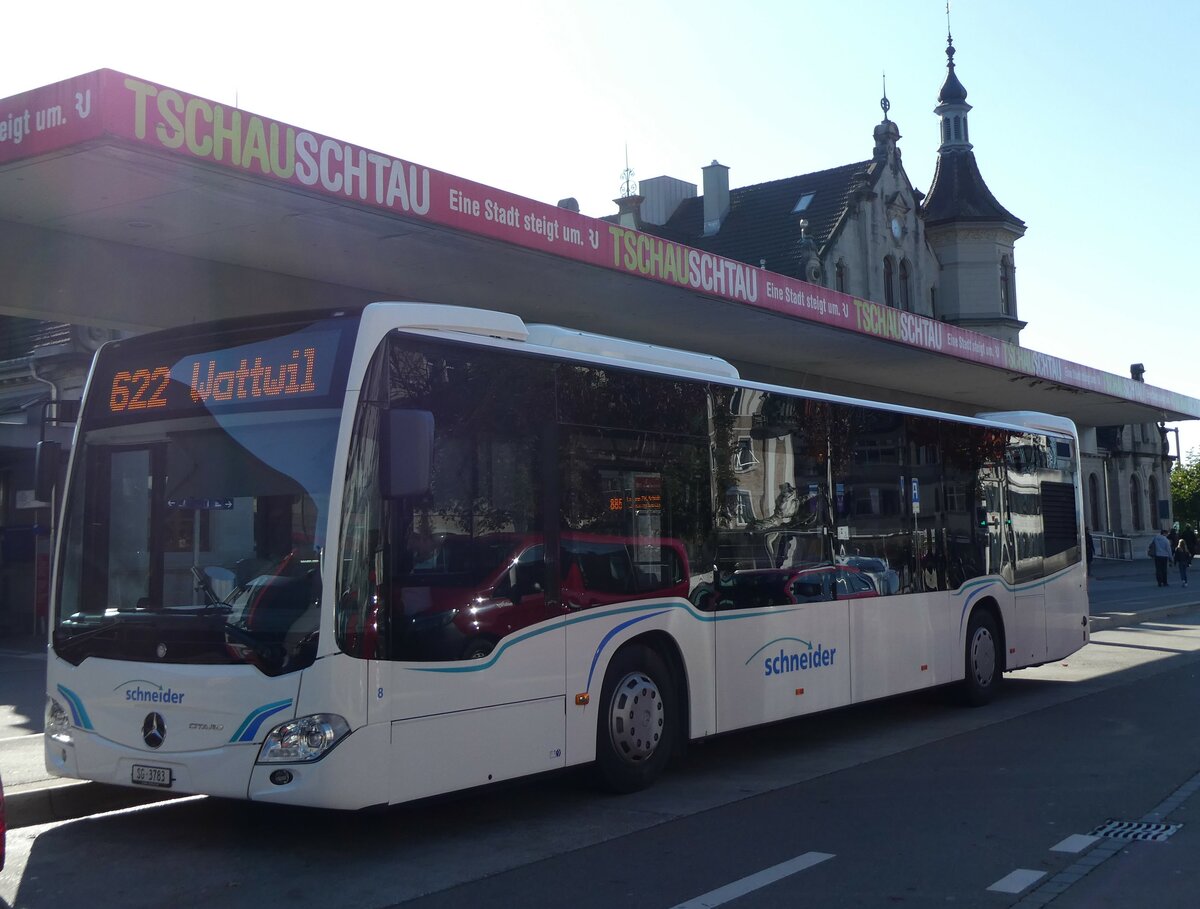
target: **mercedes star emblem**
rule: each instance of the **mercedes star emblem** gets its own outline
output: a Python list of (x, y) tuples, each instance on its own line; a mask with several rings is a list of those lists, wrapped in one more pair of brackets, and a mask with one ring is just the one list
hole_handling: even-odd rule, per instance
[(165, 723), (162, 715), (156, 712), (151, 712), (146, 716), (142, 728), (143, 739), (149, 748), (159, 748), (165, 740)]

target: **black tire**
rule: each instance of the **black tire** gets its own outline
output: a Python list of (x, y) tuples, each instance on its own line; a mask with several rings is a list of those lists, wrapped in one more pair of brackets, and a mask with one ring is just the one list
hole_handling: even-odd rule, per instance
[(996, 621), (990, 612), (980, 609), (973, 613), (968, 624), (965, 649), (965, 676), (963, 684), (964, 699), (969, 706), (981, 706), (990, 702), (994, 697), (1003, 677), (1004, 657)]
[(596, 769), (600, 785), (610, 792), (627, 793), (646, 788), (660, 775), (670, 758), (679, 726), (679, 717), (673, 678), (663, 659), (652, 649), (638, 645), (629, 645), (617, 653), (607, 669), (600, 699), (597, 722)]

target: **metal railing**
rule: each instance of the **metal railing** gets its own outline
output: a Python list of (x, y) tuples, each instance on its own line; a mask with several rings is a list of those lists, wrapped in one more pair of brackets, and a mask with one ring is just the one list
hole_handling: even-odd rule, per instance
[(1132, 552), (1132, 538), (1111, 534), (1093, 532), (1092, 536), (1096, 551), (1096, 558), (1131, 561), (1133, 557)]

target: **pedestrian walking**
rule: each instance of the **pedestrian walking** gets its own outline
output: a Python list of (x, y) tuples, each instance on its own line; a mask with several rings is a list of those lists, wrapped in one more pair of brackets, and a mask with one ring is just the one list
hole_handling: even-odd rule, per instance
[(1095, 546), (1093, 537), (1090, 528), (1085, 527), (1086, 545), (1086, 557), (1087, 575), (1090, 577), (1092, 573), (1092, 567), (1095, 555)]
[(1196, 548), (1197, 536), (1195, 530), (1189, 525), (1182, 530), (1182, 535), (1192, 556), (1196, 556)]
[(1183, 588), (1188, 586), (1188, 568), (1193, 557), (1185, 539), (1181, 536), (1175, 548), (1174, 559), (1179, 573)]
[(1148, 548), (1148, 554), (1154, 559), (1157, 584), (1161, 587), (1169, 586), (1168, 577), (1169, 567), (1173, 553), (1167, 530), (1163, 529), (1161, 533), (1153, 538)]

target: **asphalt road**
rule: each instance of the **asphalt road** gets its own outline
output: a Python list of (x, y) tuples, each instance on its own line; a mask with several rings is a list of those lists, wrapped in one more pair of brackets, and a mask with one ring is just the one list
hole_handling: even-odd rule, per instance
[[(943, 692), (927, 692), (726, 737), (696, 748), (657, 787), (625, 798), (598, 795), (569, 774), (368, 815), (276, 809), (198, 798), (10, 831), (9, 866), (0, 877), (0, 899), (20, 907), (56, 906), (83, 893), (93, 906), (260, 906), (300, 900), (359, 909), (393, 906), (708, 906), (736, 891), (739, 906), (1043, 905), (1036, 894), (1111, 843), (1097, 839), (1082, 854), (1051, 849), (1112, 819), (1141, 820), (1195, 777), (1200, 767), (1200, 616), (1097, 633), (1093, 644), (1067, 661), (1011, 675), (998, 702), (977, 711), (951, 705)], [(1186, 826), (1166, 843), (1126, 844), (1064, 889), (1054, 906), (1106, 905), (1088, 899), (1124, 899), (1123, 905), (1192, 905), (1200, 859), (1200, 831)], [(1034, 877), (1019, 890), (988, 890), (1016, 874)], [(1175, 820), (1194, 810), (1186, 799), (1173, 808)], [(767, 870), (790, 873), (759, 887)]]

